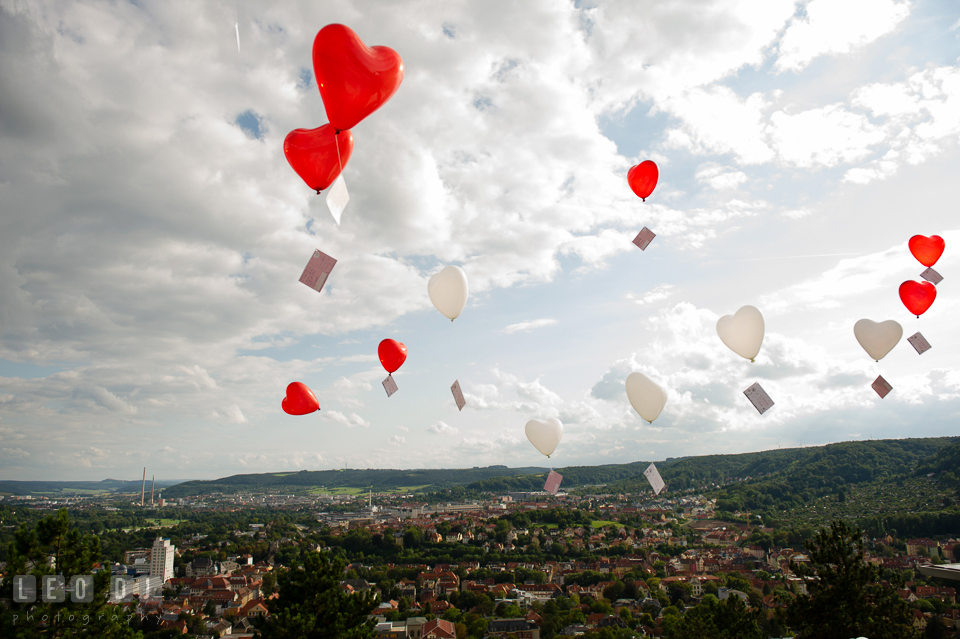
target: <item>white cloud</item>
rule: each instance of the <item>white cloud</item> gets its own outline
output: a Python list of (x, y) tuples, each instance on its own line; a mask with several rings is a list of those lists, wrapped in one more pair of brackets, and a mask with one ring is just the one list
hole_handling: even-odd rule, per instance
[(541, 318), (543, 319), (529, 320), (507, 326), (501, 331), (504, 333), (527, 332), (531, 330), (548, 326), (556, 325), (559, 320), (547, 318)]
[[(835, 266), (816, 276), (764, 296), (760, 301), (765, 313), (778, 314), (791, 313), (798, 307), (817, 309), (839, 308), (849, 304), (851, 299), (868, 296), (875, 297), (877, 292), (884, 289), (892, 289), (891, 299), (896, 300), (896, 286), (905, 278), (905, 266), (912, 267), (914, 262), (904, 241), (885, 250), (860, 256), (841, 259)], [(955, 236), (960, 237), (956, 231), (941, 231), (941, 236), (948, 242)], [(945, 256), (940, 263), (940, 268), (952, 259)], [(909, 277), (916, 277), (908, 269)]]
[(30, 457), (30, 453), (20, 448), (2, 448), (0, 451), (4, 455), (9, 457), (26, 458)]
[(896, 173), (898, 167), (897, 160), (900, 154), (892, 149), (885, 154), (883, 158), (874, 161), (865, 166), (852, 168), (847, 171), (844, 175), (844, 181), (860, 184), (865, 184), (877, 179), (884, 179)]
[(428, 427), (427, 431), (432, 433), (444, 435), (453, 435), (457, 434), (458, 430), (450, 426), (442, 421), (438, 421), (429, 427)]
[(664, 104), (664, 108), (682, 121), (681, 127), (666, 131), (666, 145), (671, 148), (686, 148), (698, 154), (733, 154), (740, 164), (757, 164), (771, 160), (775, 154), (764, 138), (764, 110), (770, 105), (762, 93), (755, 93), (743, 100), (726, 86), (714, 86), (706, 88), (696, 88), (667, 100)]
[(697, 180), (708, 184), (715, 189), (720, 190), (727, 190), (735, 188), (747, 181), (747, 175), (741, 171), (733, 170), (727, 168), (713, 163), (707, 163), (698, 168), (696, 175)]
[(773, 144), (781, 158), (787, 163), (802, 167), (824, 166), (830, 167), (859, 160), (869, 154), (871, 147), (885, 140), (886, 134), (883, 129), (874, 125), (864, 116), (850, 112), (841, 105), (831, 105), (794, 114), (778, 111), (770, 117)]
[(804, 5), (804, 14), (793, 19), (779, 42), (779, 54), (774, 67), (779, 71), (800, 71), (819, 55), (842, 54), (863, 46), (892, 31), (910, 14), (909, 2), (898, 2), (894, 0), (812, 0)]
[[(573, 279), (590, 277), (617, 261), (642, 223), (658, 233), (654, 249), (643, 255), (641, 308), (623, 302), (623, 287), (609, 290), (608, 304), (671, 322), (670, 332), (641, 320), (648, 341), (632, 362), (680, 387), (664, 420), (689, 420), (689, 432), (730, 427), (738, 416), (705, 403), (742, 401), (733, 382), (715, 381), (742, 369), (709, 369), (711, 312), (689, 270), (791, 218), (827, 211), (824, 183), (798, 181), (817, 195), (796, 197), (777, 188), (786, 174), (806, 179), (804, 169), (839, 166), (850, 183), (896, 178), (898, 167), (942, 154), (960, 130), (956, 67), (928, 68), (898, 82), (865, 85), (847, 103), (822, 105), (802, 87), (777, 93), (777, 77), (758, 72), (796, 9), (793, 0), (716, 0), (699, 4), (653, 3), (637, 21), (635, 2), (611, 0), (595, 7), (565, 3), (515, 3), (493, 13), (484, 5), (365, 4), (362, 16), (346, 5), (287, 4), (248, 6), (241, 55), (220, 30), (222, 8), (203, 4), (185, 21), (182, 7), (167, 4), (146, 14), (134, 5), (1, 5), (0, 40), (19, 52), (0, 61), (0, 202), (0, 361), (12, 371), (0, 396), (3, 444), (10, 450), (51, 452), (29, 458), (29, 474), (40, 478), (86, 466), (92, 478), (141, 466), (135, 434), (153, 430), (198, 442), (190, 451), (164, 453), (169, 468), (228, 474), (238, 465), (260, 470), (319, 464), (318, 451), (288, 452), (317, 430), (370, 428), (323, 449), (330, 465), (428, 464), (413, 451), (424, 442), (450, 444), (450, 458), (473, 463), (469, 450), (482, 449), (488, 463), (536, 463), (520, 433), (529, 417), (555, 415), (566, 423), (568, 451), (599, 459), (633, 447), (639, 431), (660, 452), (676, 447), (671, 435), (639, 428), (624, 400), (592, 397), (588, 387), (604, 374), (603, 366), (576, 384), (566, 367), (540, 373), (521, 359), (524, 332), (549, 325), (563, 338), (577, 326), (553, 309), (537, 311), (505, 302), (515, 285), (552, 296), (560, 290), (542, 289), (564, 269), (577, 269)], [(407, 61), (408, 74), (397, 96), (355, 129), (356, 151), (345, 173), (352, 197), (340, 227), (286, 165), (281, 146), (287, 130), (323, 123), (323, 107), (309, 73), (314, 27), (333, 21), (348, 22), (367, 43), (393, 46)], [(881, 28), (844, 24), (842, 37), (815, 38), (820, 2), (788, 28), (778, 64), (802, 66), (815, 56), (856, 49)], [(511, 349), (440, 362), (422, 344), (447, 328), (465, 345), (489, 317), (538, 318), (507, 327)], [(430, 309), (425, 279), (439, 264), (460, 262), (470, 277), (471, 305), (454, 326)], [(384, 399), (375, 343), (393, 335), (412, 347), (400, 398)], [(661, 188), (641, 209), (623, 179), (632, 155), (655, 158), (663, 170)], [(321, 400), (320, 420), (284, 418), (279, 407), (287, 383), (307, 382)], [(464, 387), (470, 410), (454, 413), (447, 387), (430, 378), (449, 365), (493, 372)], [(322, 294), (296, 282), (309, 255), (318, 247), (339, 260)], [(638, 104), (653, 105), (647, 123), (614, 142), (600, 128)], [(821, 276), (789, 272), (787, 297), (842, 309), (843, 300), (803, 288)], [(400, 418), (392, 413), (420, 384), (444, 390), (443, 407), (416, 400)], [(72, 448), (79, 432), (99, 450), (125, 450), (108, 456)], [(277, 434), (249, 454), (241, 444), (265, 429)], [(249, 137), (235, 121), (248, 110), (261, 129)], [(441, 425), (468, 438), (437, 439), (425, 424)], [(947, 390), (919, 376), (897, 387)], [(410, 448), (389, 445), (393, 433), (405, 433)], [(769, 343), (801, 360), (779, 336)], [(218, 454), (202, 452), (202, 442), (217, 442)], [(775, 310), (782, 298), (762, 286)], [(222, 443), (224, 422), (237, 437)], [(779, 400), (773, 416), (794, 410)]]
[(646, 305), (651, 304), (665, 300), (671, 297), (676, 291), (675, 286), (670, 284), (660, 284), (647, 293), (638, 298), (632, 294), (627, 293), (626, 298), (631, 300), (640, 305)]
[(674, 96), (692, 88), (709, 84), (726, 77), (745, 67), (761, 65), (769, 47), (794, 11), (794, 0), (733, 0), (698, 4), (694, 12), (681, 3), (648, 3), (643, 6), (642, 18), (638, 19), (636, 3), (629, 0), (604, 2), (581, 11), (580, 22), (587, 34), (586, 43), (597, 59), (583, 74), (589, 80), (597, 106), (602, 112), (620, 109), (640, 96), (658, 99)]
[(389, 441), (397, 445), (406, 445), (406, 439), (401, 436), (396, 435), (389, 437)]
[(367, 428), (371, 424), (355, 413), (351, 413), (349, 417), (338, 411), (332, 410), (327, 411), (322, 411), (319, 413), (322, 418), (348, 428), (363, 427)]

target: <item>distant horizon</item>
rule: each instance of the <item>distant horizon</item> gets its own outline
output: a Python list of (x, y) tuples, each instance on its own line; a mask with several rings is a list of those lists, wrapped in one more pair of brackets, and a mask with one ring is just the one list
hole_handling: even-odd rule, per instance
[[(552, 466), (526, 465), (509, 466), (501, 464), (490, 464), (478, 466), (443, 466), (429, 467), (425, 466), (404, 468), (394, 467), (376, 467), (360, 468), (356, 467), (338, 468), (303, 468), (280, 470), (258, 470), (254, 472), (234, 472), (214, 477), (182, 479), (165, 479), (157, 476), (157, 481), (174, 481), (180, 483), (191, 481), (211, 481), (237, 475), (256, 475), (295, 474), (301, 472), (331, 472), (347, 470), (363, 471), (380, 470), (414, 471), (419, 470), (454, 470), (478, 468), (491, 468), (504, 467), (511, 470), (526, 468), (537, 468), (545, 471), (567, 467), (585, 467), (655, 463), (681, 459), (714, 456), (722, 456), (769, 452), (780, 450), (789, 450), (825, 447), (838, 444), (921, 439), (960, 439), (960, 434), (924, 437), (891, 437), (880, 439), (858, 439), (789, 447), (781, 447), (731, 453), (708, 453), (696, 455), (671, 456), (666, 458), (591, 464), (568, 464), (564, 466), (556, 465)], [(0, 482), (82, 482), (93, 483), (107, 481), (134, 483), (142, 482), (142, 478), (127, 480), (108, 477), (103, 479), (8, 479), (0, 478)], [(148, 473), (146, 482), (150, 484), (151, 478)]]

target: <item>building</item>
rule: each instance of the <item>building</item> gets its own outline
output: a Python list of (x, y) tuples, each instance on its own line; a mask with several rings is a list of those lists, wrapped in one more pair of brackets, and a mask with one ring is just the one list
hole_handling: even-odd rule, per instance
[(151, 577), (160, 577), (162, 584), (174, 577), (174, 571), (173, 566), (174, 562), (175, 546), (171, 545), (169, 539), (165, 539), (158, 537), (155, 541), (151, 549), (150, 562), (150, 569), (149, 573)]
[(450, 621), (441, 619), (437, 619), (423, 624), (420, 630), (420, 635), (421, 639), (456, 639), (456, 631), (454, 623)]
[(403, 621), (387, 622), (384, 617), (377, 617), (377, 622), (375, 638), (380, 639), (421, 639), (423, 626), (428, 623), (426, 617), (411, 617)]
[(218, 573), (218, 568), (215, 562), (209, 558), (205, 557), (197, 557), (186, 566), (186, 577), (195, 577), (216, 576)]
[(528, 639), (540, 639), (540, 631), (539, 626), (532, 621), (522, 618), (513, 618), (509, 619), (497, 619), (490, 621), (487, 630), (488, 636), (505, 638)]

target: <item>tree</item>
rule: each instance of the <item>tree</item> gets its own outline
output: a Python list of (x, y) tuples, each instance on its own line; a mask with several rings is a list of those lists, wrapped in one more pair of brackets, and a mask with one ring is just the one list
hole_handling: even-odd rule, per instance
[(748, 611), (746, 604), (739, 597), (731, 596), (722, 602), (713, 596), (705, 596), (701, 604), (688, 611), (674, 627), (669, 639), (764, 639), (767, 635), (762, 632), (758, 624), (760, 610)]
[(263, 595), (268, 596), (277, 591), (277, 575), (271, 572), (266, 574), (263, 576), (260, 590)]
[(828, 529), (821, 529), (806, 545), (813, 567), (791, 562), (791, 569), (806, 582), (809, 595), (800, 594), (787, 606), (784, 619), (799, 639), (847, 639), (851, 637), (866, 636), (872, 639), (915, 639), (919, 634), (913, 629), (908, 605), (899, 598), (894, 590), (878, 583), (879, 568), (864, 561), (862, 530), (852, 528), (842, 521), (834, 521)]
[(927, 626), (923, 635), (925, 639), (945, 639), (947, 634), (943, 619), (940, 615), (934, 615), (929, 621)]
[(278, 577), (279, 596), (267, 602), (270, 619), (257, 618), (255, 625), (267, 636), (278, 639), (369, 639), (375, 635), (375, 621), (366, 617), (378, 604), (378, 597), (374, 591), (349, 594), (340, 588), (339, 583), (344, 573), (344, 563), (339, 557), (329, 558), (321, 553), (305, 553), (302, 562), (298, 560)]
[(61, 575), (68, 587), (74, 576), (93, 574), (94, 565), (102, 560), (99, 538), (93, 535), (81, 535), (79, 529), (72, 526), (66, 508), (37, 521), (36, 527), (32, 529), (23, 523), (8, 548), (7, 575), (33, 575), (37, 580), (37, 602), (19, 604), (8, 599), (14, 590), (5, 584), (2, 592), (4, 599), (0, 599), (0, 636), (21, 639), (32, 639), (36, 637), (74, 637), (135, 638), (143, 636), (129, 624), (132, 616), (126, 605), (108, 604), (110, 581), (110, 570), (102, 570), (94, 575), (93, 588), (93, 601), (89, 603), (73, 603), (68, 593), (63, 603), (45, 603), (40, 596), (42, 577), (46, 575)]

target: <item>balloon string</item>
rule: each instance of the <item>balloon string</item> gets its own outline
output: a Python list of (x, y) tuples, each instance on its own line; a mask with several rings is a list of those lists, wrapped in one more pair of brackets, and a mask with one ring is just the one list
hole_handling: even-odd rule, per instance
[(335, 131), (335, 142), (337, 151), (338, 161), (340, 172), (342, 175), (343, 169), (338, 139), (339, 131)]

